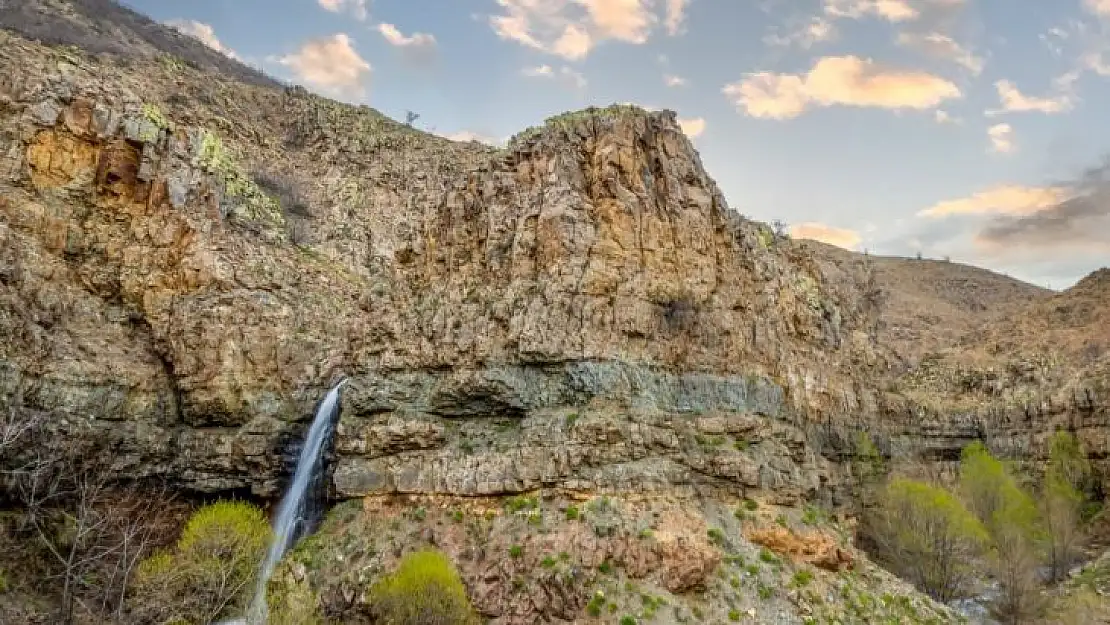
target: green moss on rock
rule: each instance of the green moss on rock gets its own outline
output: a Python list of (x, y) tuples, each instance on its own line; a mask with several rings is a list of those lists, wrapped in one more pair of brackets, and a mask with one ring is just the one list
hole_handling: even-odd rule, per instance
[(205, 129), (200, 135), (197, 153), (197, 165), (219, 179), (224, 187), (224, 203), (230, 206), (228, 214), (237, 219), (277, 227), (284, 227), (285, 219), (279, 202), (260, 188), (256, 182), (240, 167), (238, 160), (224, 145), (219, 136)]

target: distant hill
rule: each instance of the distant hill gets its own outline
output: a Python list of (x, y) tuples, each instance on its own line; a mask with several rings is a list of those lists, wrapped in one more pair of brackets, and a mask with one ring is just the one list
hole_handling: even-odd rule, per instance
[(884, 256), (864, 255), (815, 241), (799, 240), (797, 245), (813, 253), (818, 259), (840, 265), (870, 265), (876, 284), (882, 291), (884, 302), (878, 339), (904, 358), (917, 359), (926, 353), (956, 344), (963, 337), (981, 324), (1010, 315), (1036, 301), (1049, 298), (1054, 292), (983, 268), (948, 261)]
[(219, 72), (230, 78), (249, 84), (264, 86), (282, 86), (279, 82), (263, 73), (210, 48), (194, 38), (183, 34), (111, 0), (0, 0), (0, 28), (8, 29), (48, 45), (72, 45), (94, 54), (104, 53), (122, 56), (151, 58), (160, 55), (170, 55), (199, 69)]

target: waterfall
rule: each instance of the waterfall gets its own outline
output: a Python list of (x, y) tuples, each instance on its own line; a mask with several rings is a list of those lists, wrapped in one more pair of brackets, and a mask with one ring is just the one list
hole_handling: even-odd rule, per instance
[(330, 390), (318, 408), (301, 450), (292, 482), (282, 500), (273, 527), (274, 533), (270, 547), (260, 569), (257, 587), (245, 621), (251, 625), (265, 625), (268, 615), (268, 608), (266, 600), (266, 587), (276, 565), (291, 546), (302, 523), (308, 520), (306, 513), (306, 494), (313, 478), (317, 476), (326, 441), (329, 439), (338, 414), (339, 391), (348, 380), (343, 379)]

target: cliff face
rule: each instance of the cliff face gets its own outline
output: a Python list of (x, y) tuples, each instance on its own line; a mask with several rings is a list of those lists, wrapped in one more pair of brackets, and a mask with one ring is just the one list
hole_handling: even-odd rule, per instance
[[(0, 56), (4, 71), (1, 222), (4, 327), (2, 386), (6, 401), (44, 412), (66, 437), (86, 427), (118, 440), (120, 469), (132, 474), (163, 474), (200, 491), (247, 487), (269, 495), (284, 469), (281, 453), (325, 387), (339, 375), (351, 375), (337, 449), (336, 487), (343, 496), (388, 490), (487, 494), (555, 484), (589, 487), (638, 483), (637, 463), (662, 486), (742, 477), (748, 487), (788, 484), (797, 492), (812, 492), (826, 469), (802, 441), (800, 422), (855, 406), (873, 413), (876, 395), (861, 379), (885, 363), (870, 334), (877, 311), (859, 292), (864, 276), (821, 265), (730, 210), (671, 114), (621, 107), (562, 116), (516, 137), (506, 150), (453, 143), (392, 122), (369, 109), (339, 105), (299, 91), (244, 86), (166, 59), (99, 59), (6, 36)], [(767, 440), (778, 469), (760, 461), (762, 450), (740, 452), (738, 439)], [(724, 458), (700, 441), (707, 436), (736, 452)]]
[[(394, 122), (367, 107), (344, 106), (295, 89), (245, 84), (158, 51), (123, 57), (48, 47), (3, 33), (0, 69), (0, 325), (9, 330), (0, 344), (0, 395), (6, 403), (47, 414), (59, 437), (99, 435), (117, 442), (119, 469), (127, 475), (161, 475), (200, 492), (247, 488), (265, 497), (275, 493), (313, 404), (340, 375), (350, 376), (336, 448), (334, 487), (340, 497), (398, 492), (482, 495), (518, 492), (542, 486), (586, 490), (652, 487), (763, 490), (792, 501), (839, 482), (855, 433), (869, 431), (886, 452), (952, 459), (964, 443), (985, 436), (1028, 456), (1040, 453), (1040, 441), (1059, 425), (1084, 429), (1090, 449), (1103, 450), (1105, 369), (1098, 355), (1081, 377), (1041, 379), (1036, 392), (1054, 397), (1035, 410), (1026, 395), (985, 390), (1010, 364), (983, 365), (969, 382), (963, 373), (977, 357), (978, 329), (944, 356), (909, 349), (929, 320), (905, 313), (922, 300), (945, 299), (951, 317), (968, 307), (968, 293), (987, 287), (1009, 311), (1019, 286), (941, 272), (909, 290), (891, 264), (787, 241), (729, 208), (672, 115), (619, 106), (567, 114), (519, 134), (505, 149), (452, 142)], [(998, 337), (1014, 319), (1040, 315), (999, 310)], [(1068, 351), (1060, 362), (1079, 362), (1097, 346)], [(1056, 306), (1038, 293), (1033, 306)], [(934, 336), (929, 351), (952, 341)]]

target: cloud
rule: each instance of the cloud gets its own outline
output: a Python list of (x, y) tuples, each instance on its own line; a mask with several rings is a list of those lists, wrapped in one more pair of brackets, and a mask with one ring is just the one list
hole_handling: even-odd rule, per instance
[(1110, 254), (1110, 160), (1086, 172), (1079, 180), (1056, 190), (1057, 200), (1042, 206), (1037, 210), (1026, 214), (1001, 216), (992, 220), (976, 235), (975, 244), (994, 250), (1026, 250), (1030, 248), (1061, 248), (1070, 252)]
[(585, 76), (568, 66), (562, 66), (558, 70), (547, 64), (539, 66), (524, 68), (521, 74), (531, 77), (558, 79), (566, 85), (575, 89), (583, 89), (587, 86), (588, 82)]
[(1015, 150), (1013, 139), (1013, 129), (1009, 124), (1001, 123), (989, 127), (986, 131), (991, 142), (992, 150), (999, 153), (1009, 153)]
[(690, 119), (679, 119), (678, 122), (683, 132), (691, 139), (696, 138), (703, 133), (707, 125), (704, 118), (692, 118)]
[(469, 142), (474, 141), (496, 147), (502, 147), (507, 144), (507, 139), (499, 139), (470, 131), (465, 130), (461, 131), (440, 135), (453, 141), (464, 142)]
[(854, 249), (862, 242), (862, 236), (854, 230), (839, 228), (816, 222), (807, 222), (790, 226), (789, 235), (794, 238), (814, 240), (847, 249)]
[(166, 24), (186, 35), (194, 38), (216, 51), (234, 59), (239, 59), (235, 52), (224, 45), (217, 37), (212, 26), (205, 23), (193, 20), (177, 19), (166, 21)]
[(675, 36), (683, 32), (685, 24), (685, 12), (689, 4), (690, 0), (666, 0), (666, 10), (664, 22), (668, 35)]
[[(584, 60), (595, 46), (604, 41), (611, 40), (637, 45), (645, 43), (660, 25), (671, 35), (680, 34), (683, 28), (685, 12), (690, 0), (511, 0), (496, 0), (502, 13), (489, 16), (489, 23), (498, 37), (572, 61)], [(657, 11), (661, 4), (662, 14)]]
[(1003, 79), (995, 82), (1002, 109), (987, 110), (986, 114), (992, 116), (1008, 112), (1039, 112), (1047, 114), (1054, 114), (1069, 111), (1073, 106), (1070, 95), (1066, 93), (1051, 97), (1035, 97), (1022, 94), (1018, 88), (1011, 81)]
[(345, 33), (339, 33), (332, 36), (309, 40), (296, 52), (279, 58), (278, 62), (290, 68), (299, 79), (331, 95), (346, 97), (361, 97), (365, 95), (366, 83), (372, 70), (371, 65), (361, 57), (353, 47), (351, 39)]
[(416, 32), (408, 36), (404, 35), (395, 25), (387, 23), (381, 23), (376, 28), (389, 44), (401, 50), (406, 59), (418, 63), (426, 63), (435, 59), (437, 42), (434, 36), (426, 33)]
[(1106, 17), (1110, 17), (1110, 0), (1083, 0), (1083, 5), (1086, 10), (1095, 15)]
[(771, 33), (763, 38), (764, 43), (771, 46), (795, 46), (802, 49), (808, 49), (818, 43), (833, 40), (836, 35), (836, 30), (831, 21), (819, 16), (809, 18), (805, 24), (792, 28), (784, 35)]
[(678, 87), (686, 85), (687, 83), (686, 79), (676, 75), (667, 74), (663, 76), (664, 82), (668, 87)]
[(919, 50), (925, 54), (932, 57), (954, 62), (968, 70), (971, 74), (977, 76), (982, 72), (985, 63), (983, 58), (976, 55), (949, 36), (938, 32), (918, 33), (904, 32), (899, 34), (897, 41), (899, 45)]
[(840, 18), (858, 19), (867, 16), (881, 18), (893, 22), (899, 22), (913, 20), (919, 17), (919, 11), (912, 6), (908, 0), (825, 0), (824, 11), (828, 15)]
[(961, 124), (962, 122), (961, 118), (954, 117), (946, 111), (938, 108), (934, 113), (934, 118), (938, 124)]
[(347, 12), (357, 20), (364, 21), (369, 17), (368, 0), (318, 0), (318, 4), (326, 10), (335, 13)]
[(945, 100), (962, 96), (959, 88), (949, 81), (925, 72), (884, 68), (870, 60), (853, 56), (821, 57), (805, 75), (760, 72), (746, 75), (743, 80), (726, 85), (722, 91), (737, 108), (753, 117), (779, 119), (795, 118), (811, 106), (831, 106), (835, 105), (897, 109), (932, 109)]
[(1066, 189), (1059, 187), (1034, 187), (1015, 185), (999, 185), (963, 198), (943, 201), (918, 212), (918, 217), (941, 218), (956, 216), (993, 214), (1000, 215), (1029, 215), (1056, 205), (1066, 197)]

